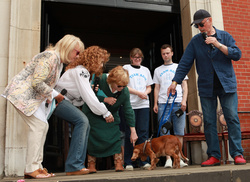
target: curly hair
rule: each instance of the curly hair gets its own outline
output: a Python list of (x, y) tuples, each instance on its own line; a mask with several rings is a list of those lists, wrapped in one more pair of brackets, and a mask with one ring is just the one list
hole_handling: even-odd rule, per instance
[(129, 82), (129, 75), (128, 71), (121, 66), (116, 66), (118, 67), (113, 68), (109, 73), (107, 80), (107, 83), (112, 84), (110, 83), (114, 83), (118, 85), (126, 86)]
[(100, 64), (104, 64), (109, 61), (110, 56), (110, 52), (109, 54), (108, 51), (98, 46), (91, 46), (89, 47), (79, 54), (79, 57), (73, 62), (69, 64), (66, 68), (66, 70), (74, 68), (79, 65), (83, 65), (91, 74), (95, 74), (98, 76), (103, 73), (103, 68)]

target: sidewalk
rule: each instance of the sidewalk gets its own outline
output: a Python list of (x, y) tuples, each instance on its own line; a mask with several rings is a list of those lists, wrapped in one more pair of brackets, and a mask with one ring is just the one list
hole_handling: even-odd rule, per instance
[[(56, 177), (45, 179), (26, 179), (25, 182), (34, 182), (32, 181), (41, 182), (102, 182), (106, 181), (111, 182), (164, 182), (250, 182), (250, 163), (244, 165), (238, 165), (230, 164), (218, 166), (210, 167), (200, 167), (200, 165), (192, 165), (184, 168), (178, 169), (166, 169), (162, 167), (157, 167), (155, 170), (149, 171), (148, 170), (136, 169), (133, 171), (116, 172), (113, 170), (107, 170), (99, 171), (95, 174), (91, 174), (75, 176), (68, 176), (64, 173), (56, 173)], [(7, 182), (15, 182), (20, 179), (23, 179), (23, 177), (6, 177), (0, 181)]]

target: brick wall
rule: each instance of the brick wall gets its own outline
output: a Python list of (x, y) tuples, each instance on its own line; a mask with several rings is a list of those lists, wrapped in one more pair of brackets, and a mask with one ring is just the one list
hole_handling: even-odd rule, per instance
[[(221, 0), (224, 25), (224, 30), (228, 32), (233, 36), (236, 41), (237, 46), (242, 50), (242, 56), (240, 61), (235, 62), (234, 60), (233, 64), (237, 78), (238, 88), (238, 107), (239, 115), (241, 126), (241, 131), (250, 131), (250, 0)], [(250, 140), (243, 140), (242, 145), (244, 149), (244, 156), (250, 163)]]

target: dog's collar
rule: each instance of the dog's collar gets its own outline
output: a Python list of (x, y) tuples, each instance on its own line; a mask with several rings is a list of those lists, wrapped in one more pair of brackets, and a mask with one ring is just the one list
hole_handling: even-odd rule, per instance
[(143, 150), (143, 155), (145, 152), (146, 146), (149, 141), (150, 143), (150, 140), (146, 140), (144, 143)]
[[(145, 152), (145, 151), (147, 143), (150, 143), (151, 144), (152, 137), (152, 135), (149, 139), (144, 142), (143, 151), (143, 155)], [(151, 145), (150, 144), (152, 150), (153, 150)]]

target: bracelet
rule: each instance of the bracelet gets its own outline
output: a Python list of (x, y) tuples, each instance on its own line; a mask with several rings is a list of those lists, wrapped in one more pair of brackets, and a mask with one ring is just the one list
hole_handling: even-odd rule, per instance
[(217, 49), (221, 49), (222, 45), (223, 44), (219, 43), (219, 48)]
[(172, 84), (175, 84), (176, 87), (178, 83), (176, 81), (172, 81)]

